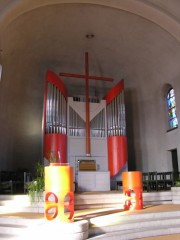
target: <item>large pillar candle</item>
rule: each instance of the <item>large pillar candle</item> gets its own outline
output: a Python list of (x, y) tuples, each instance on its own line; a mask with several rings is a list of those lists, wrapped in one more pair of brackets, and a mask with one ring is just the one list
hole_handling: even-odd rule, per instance
[[(142, 185), (142, 172), (138, 171), (130, 172), (123, 172), (122, 174), (123, 192), (123, 193), (125, 197), (125, 203), (124, 207), (125, 209), (129, 209), (131, 208), (137, 210), (139, 210), (143, 208)], [(134, 197), (130, 194), (134, 193), (135, 195)], [(133, 203), (134, 201), (134, 205)]]
[(56, 164), (52, 164), (49, 166), (45, 167), (45, 218), (48, 220), (55, 220), (55, 219), (61, 222), (73, 222), (74, 220), (74, 200), (73, 179), (73, 167), (66, 165), (55, 163)]

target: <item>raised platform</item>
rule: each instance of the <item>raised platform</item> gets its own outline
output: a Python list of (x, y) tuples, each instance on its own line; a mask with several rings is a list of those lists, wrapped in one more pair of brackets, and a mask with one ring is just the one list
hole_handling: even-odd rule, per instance
[[(99, 208), (105, 208), (109, 207), (114, 208), (123, 208), (124, 202), (124, 196), (122, 192), (123, 191), (104, 191), (106, 192), (100, 191), (102, 192), (84, 192), (77, 194), (75, 194), (75, 208), (76, 210), (80, 209)], [(172, 192), (170, 191), (161, 191), (157, 192), (143, 192), (143, 200), (145, 207), (146, 205), (167, 204), (171, 204), (172, 202)]]
[(124, 203), (124, 198), (121, 191), (91, 192), (75, 193), (75, 222), (64, 224), (55, 223), (55, 224), (45, 221), (44, 214), (44, 206), (43, 195), (39, 202), (31, 204), (27, 195), (0, 195), (0, 239), (9, 239), (13, 237), (15, 239), (32, 239), (38, 234), (46, 240), (48, 235), (50, 238), (50, 232), (59, 231), (61, 228), (61, 237), (67, 240), (103, 239), (116, 240), (127, 240), (164, 235), (180, 234), (180, 204), (174, 204), (173, 197), (174, 191), (143, 192), (143, 196), (144, 206), (142, 210), (124, 211), (123, 207)]
[[(97, 192), (83, 192), (75, 194), (75, 210), (91, 209), (100, 208), (123, 208), (124, 202), (124, 197), (121, 191), (101, 191)], [(44, 213), (44, 198), (43, 196), (34, 203), (32, 205), (29, 198), (27, 195), (13, 195), (8, 194), (4, 195), (0, 195), (0, 213), (7, 207), (12, 211), (16, 205), (15, 210), (25, 212)], [(150, 205), (165, 204), (170, 204), (174, 203), (172, 200), (172, 191), (160, 191), (158, 192), (143, 192), (143, 198), (144, 206)], [(178, 201), (175, 202), (178, 203)]]
[(179, 218), (180, 214), (180, 205), (176, 206), (168, 205), (158, 205), (156, 206), (146, 206), (143, 210), (133, 211), (125, 211), (109, 214), (105, 216), (96, 217), (91, 219), (90, 222), (91, 223), (89, 231), (89, 236), (91, 236), (91, 239), (96, 239), (98, 235), (98, 239), (111, 239), (116, 240), (120, 239), (123, 240), (138, 239), (147, 237), (152, 236), (157, 236), (169, 234), (180, 233), (180, 222)]
[[(89, 239), (96, 240), (94, 239), (111, 240), (130, 240), (141, 239), (147, 237), (153, 237), (162, 236), (170, 235), (170, 239), (177, 239), (173, 236), (180, 236), (180, 225), (180, 205), (165, 204), (167, 205), (158, 205), (154, 206), (150, 205), (145, 207), (141, 210), (127, 211), (118, 208), (90, 209), (79, 210), (75, 211), (75, 221), (72, 223), (67, 223), (63, 224), (51, 221), (47, 222), (44, 218), (44, 214), (40, 213), (15, 212), (13, 213), (1, 213), (0, 218), (0, 239), (19, 239), (17, 240), (41, 238), (46, 239), (51, 238), (55, 231), (63, 240), (82, 240)], [(163, 240), (168, 238), (163, 237)]]

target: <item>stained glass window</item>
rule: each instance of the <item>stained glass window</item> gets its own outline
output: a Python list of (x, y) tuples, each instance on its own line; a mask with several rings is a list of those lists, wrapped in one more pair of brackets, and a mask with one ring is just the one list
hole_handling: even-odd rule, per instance
[(168, 92), (167, 95), (166, 99), (167, 101), (168, 113), (168, 117), (169, 127), (172, 129), (178, 127), (178, 121), (176, 113), (176, 102), (174, 90), (172, 87)]

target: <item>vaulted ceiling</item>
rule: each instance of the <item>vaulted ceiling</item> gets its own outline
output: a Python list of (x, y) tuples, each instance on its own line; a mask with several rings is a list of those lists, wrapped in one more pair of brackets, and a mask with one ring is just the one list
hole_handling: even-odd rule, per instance
[[(34, 62), (41, 68), (49, 68), (59, 75), (59, 72), (66, 72), (83, 74), (85, 70), (84, 67), (84, 52), (89, 51), (89, 70), (91, 75), (103, 76), (115, 78), (113, 83), (91, 81), (91, 94), (95, 94), (101, 96), (118, 81), (123, 78), (138, 78), (138, 75), (142, 75), (144, 79), (150, 74), (157, 71), (161, 71), (162, 64), (167, 66), (168, 62), (166, 58), (162, 59), (163, 55), (169, 54), (172, 55), (177, 53), (171, 47), (180, 41), (180, 2), (177, 0), (148, 0), (144, 1), (140, 0), (115, 0), (111, 1), (101, 0), (70, 0), (66, 1), (60, 0), (22, 0), (0, 0), (0, 15), (1, 53), (2, 61), (4, 56), (15, 56), (19, 58), (23, 55), (23, 62)], [(71, 79), (62, 77), (62, 79), (68, 87), (69, 95), (84, 93), (84, 81), (77, 79)], [(127, 87), (131, 86), (132, 80), (127, 82)], [(93, 35), (93, 38), (87, 38), (87, 34)]]

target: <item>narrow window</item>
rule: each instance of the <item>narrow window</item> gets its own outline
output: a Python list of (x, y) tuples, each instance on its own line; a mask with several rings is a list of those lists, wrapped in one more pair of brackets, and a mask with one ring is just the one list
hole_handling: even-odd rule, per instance
[(166, 98), (168, 110), (168, 121), (170, 129), (177, 128), (178, 126), (178, 121), (176, 113), (176, 102), (174, 90), (173, 88), (170, 88), (167, 94)]

